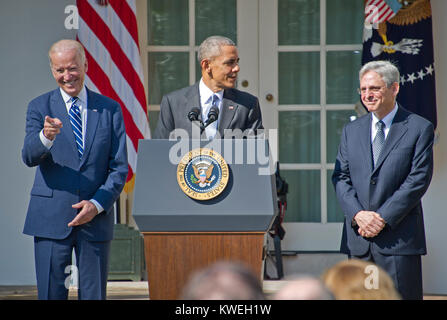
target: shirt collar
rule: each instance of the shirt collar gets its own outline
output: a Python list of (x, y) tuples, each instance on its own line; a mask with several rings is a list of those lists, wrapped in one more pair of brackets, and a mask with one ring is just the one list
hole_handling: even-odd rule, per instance
[[(77, 97), (79, 98), (80, 102), (80, 104), (86, 106), (87, 104), (87, 93), (86, 88), (84, 85)], [(65, 92), (61, 87), (60, 90), (63, 100), (66, 103), (64, 104), (69, 104), (71, 107), (71, 99), (72, 97)]]
[(202, 106), (204, 106), (212, 101), (210, 100), (214, 94), (218, 96), (220, 102), (223, 98), (223, 96), (224, 90), (218, 91), (219, 92), (214, 92), (203, 82), (203, 78), (202, 77), (199, 83), (199, 91), (201, 103)]
[[(383, 119), (381, 119), (384, 124), (385, 124), (385, 128), (390, 128), (393, 120), (396, 114), (398, 109), (398, 106), (397, 101), (392, 111), (386, 115)], [(377, 118), (373, 112), (372, 115), (372, 125), (374, 129), (376, 124), (380, 119)]]

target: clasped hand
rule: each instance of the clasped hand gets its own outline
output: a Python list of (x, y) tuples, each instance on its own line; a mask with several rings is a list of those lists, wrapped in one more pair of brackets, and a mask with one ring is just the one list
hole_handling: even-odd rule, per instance
[(361, 210), (355, 215), (354, 219), (359, 227), (358, 232), (363, 237), (369, 238), (377, 236), (383, 229), (386, 223), (384, 219), (377, 213), (373, 211), (365, 211)]
[(82, 200), (82, 201), (71, 206), (76, 209), (81, 209), (79, 213), (76, 216), (68, 225), (70, 227), (78, 226), (89, 222), (98, 214), (98, 210), (95, 205), (91, 202), (87, 200)]

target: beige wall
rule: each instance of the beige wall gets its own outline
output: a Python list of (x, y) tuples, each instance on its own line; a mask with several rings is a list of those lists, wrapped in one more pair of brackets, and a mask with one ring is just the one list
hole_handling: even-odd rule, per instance
[(25, 166), (21, 159), (21, 150), (25, 133), (25, 118), (27, 105), (31, 99), (45, 92), (55, 88), (55, 82), (50, 73), (47, 55), (48, 47), (55, 41), (62, 38), (74, 38), (75, 32), (64, 28), (65, 15), (64, 10), (67, 5), (74, 4), (76, 0), (41, 0), (37, 1), (23, 0), (8, 1), (2, 0), (0, 4), (0, 41), (1, 45), (0, 74), (0, 144), (1, 148), (0, 169), (0, 285), (8, 285), (31, 284), (35, 283), (34, 266), (33, 238), (22, 234), (24, 220), (35, 170)]

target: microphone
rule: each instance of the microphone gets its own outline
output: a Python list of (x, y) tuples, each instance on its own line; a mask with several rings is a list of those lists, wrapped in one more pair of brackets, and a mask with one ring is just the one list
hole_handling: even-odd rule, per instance
[(208, 115), (208, 119), (207, 119), (205, 127), (206, 127), (217, 120), (219, 115), (219, 110), (217, 106), (212, 106), (209, 111)]
[(205, 128), (205, 127), (201, 119), (199, 119), (200, 111), (201, 110), (197, 107), (193, 107), (189, 112), (187, 115), (188, 119), (193, 123), (197, 121), (198, 121), (200, 129), (200, 134), (202, 134)]
[(196, 107), (193, 107), (187, 115), (188, 119), (192, 122), (194, 121), (198, 121), (199, 119), (200, 109)]

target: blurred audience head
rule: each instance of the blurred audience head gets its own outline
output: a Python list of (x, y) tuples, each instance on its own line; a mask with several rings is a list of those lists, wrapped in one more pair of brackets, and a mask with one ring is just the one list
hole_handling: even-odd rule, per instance
[(260, 279), (247, 267), (241, 263), (225, 261), (221, 261), (213, 264), (203, 269), (196, 271), (188, 281), (182, 291), (179, 299), (186, 300), (265, 300)]
[(273, 293), (272, 299), (277, 300), (333, 300), (334, 298), (332, 294), (325, 286), (321, 279), (308, 275), (301, 275), (299, 276), (295, 276), (291, 278), (274, 294)]
[(392, 279), (382, 268), (371, 262), (355, 259), (349, 259), (340, 262), (328, 269), (322, 276), (324, 283), (332, 292), (337, 300), (399, 300), (400, 296), (396, 289)]

